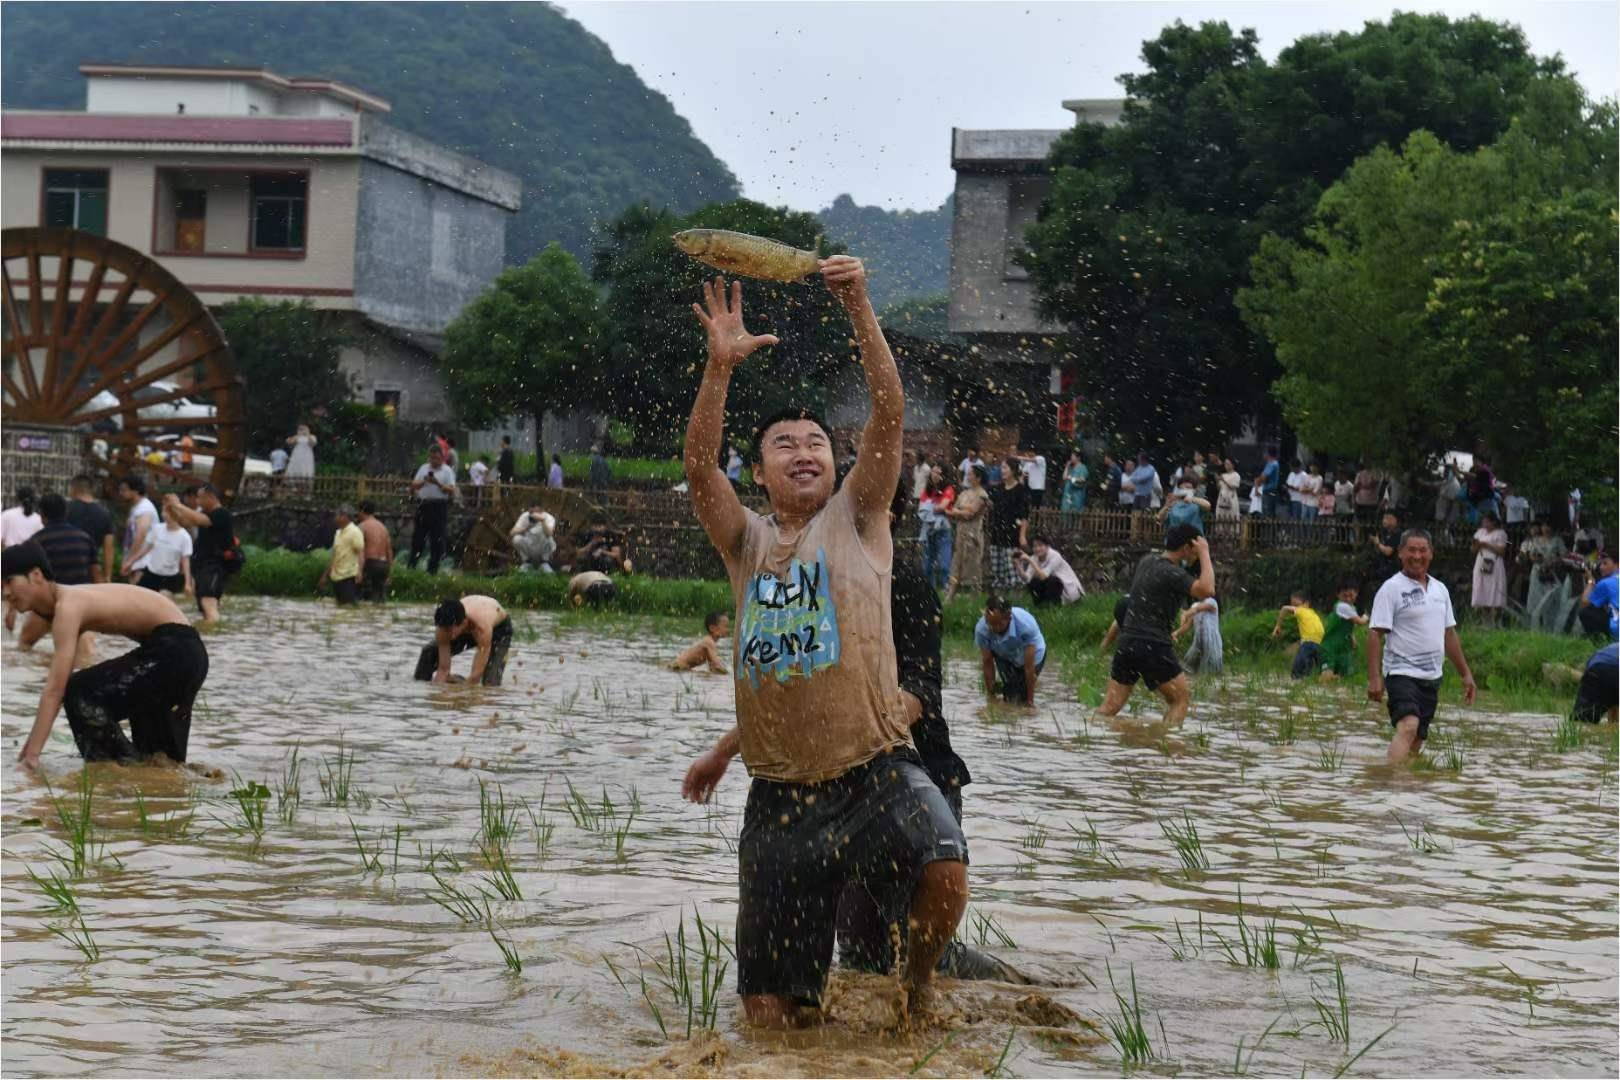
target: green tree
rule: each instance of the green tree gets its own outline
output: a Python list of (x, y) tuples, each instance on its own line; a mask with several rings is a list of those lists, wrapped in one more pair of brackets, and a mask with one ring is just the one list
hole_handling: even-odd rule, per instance
[(1467, 154), (1451, 150), (1426, 131), (1410, 136), (1400, 154), (1380, 147), (1356, 163), (1323, 196), (1301, 242), (1268, 236), (1253, 262), (1254, 285), (1238, 298), (1251, 324), (1272, 342), (1284, 373), (1274, 388), (1288, 419), (1312, 446), (1410, 472), (1446, 448), (1483, 446), (1496, 468), (1526, 494), (1557, 502), (1571, 485), (1587, 488), (1613, 472), (1615, 377), (1615, 116), (1612, 104), (1593, 110), (1564, 84), (1535, 90), (1524, 114), (1496, 144)]
[[(721, 228), (754, 234), (806, 249), (813, 247), (821, 230), (815, 216), (742, 200), (708, 206), (684, 217), (641, 205), (629, 208), (609, 225), (595, 255), (593, 277), (607, 289), (606, 312), (612, 335), (600, 368), (595, 399), (598, 407), (630, 425), (642, 449), (666, 453), (675, 446), (695, 397), (705, 357), (704, 335), (690, 307), (701, 296), (700, 283), (717, 273), (674, 248), (672, 235), (686, 228)], [(790, 283), (744, 280), (744, 311), (751, 332), (777, 334), (782, 344), (758, 352), (735, 371), (726, 411), (739, 438), (760, 418), (791, 403), (823, 408), (827, 378), (833, 370), (857, 357), (847, 317), (817, 277)], [(839, 251), (836, 245), (824, 245), (825, 254)]]
[(248, 446), (261, 455), (284, 442), (300, 423), (313, 422), (322, 414), (349, 401), (354, 391), (347, 375), (339, 368), (340, 352), (347, 338), (330, 314), (319, 311), (309, 302), (269, 302), (257, 299), (241, 299), (222, 306), (214, 314), (235, 356), (237, 367), (245, 382)]
[(538, 422), (547, 411), (565, 413), (589, 401), (590, 378), (601, 347), (603, 324), (599, 294), (576, 260), (557, 243), (552, 243), (525, 265), (507, 269), (447, 327), (440, 363), (450, 399), (460, 419), (473, 427), (491, 426), (515, 414), (533, 415)]
[(1052, 184), (1021, 261), (1031, 272), (1043, 314), (1071, 327), (1081, 390), (1094, 404), (1104, 428), (1142, 443), (1202, 446), (1232, 434), (1258, 411), (1264, 427), (1275, 421), (1267, 392), (1279, 369), (1268, 343), (1245, 322), (1234, 298), (1249, 283), (1250, 261), (1267, 233), (1298, 241), (1322, 193), (1358, 156), (1424, 127), (1458, 149), (1472, 149), (1497, 137), (1540, 84), (1566, 83), (1558, 62), (1536, 60), (1518, 29), (1476, 18), (1399, 14), (1357, 32), (1303, 37), (1266, 64), (1253, 31), (1233, 32), (1225, 23), (1175, 24), (1143, 46), (1144, 73), (1121, 78), (1129, 100), (1119, 126), (1081, 125), (1059, 138), (1051, 151)]

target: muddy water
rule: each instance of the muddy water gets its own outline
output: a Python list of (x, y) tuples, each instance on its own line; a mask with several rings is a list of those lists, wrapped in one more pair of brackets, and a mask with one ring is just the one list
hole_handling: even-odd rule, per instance
[[(24, 870), (46, 871), (63, 836), (40, 782), (4, 768), (3, 1031), (6, 1074), (390, 1074), (672, 1072), (758, 1075), (903, 1074), (1091, 1074), (1119, 1072), (1119, 1054), (1102, 1035), (1134, 983), (1156, 1073), (1233, 1072), (1240, 1037), (1244, 1072), (1329, 1075), (1386, 1029), (1350, 1072), (1407, 1075), (1616, 1074), (1616, 825), (1612, 741), (1555, 752), (1552, 717), (1443, 713), (1461, 769), (1392, 774), (1380, 764), (1386, 731), (1373, 707), (1317, 689), (1291, 698), (1287, 687), (1206, 687), (1182, 731), (1158, 732), (1145, 710), (1115, 729), (1086, 724), (1072, 700), (1030, 714), (984, 714), (965, 661), (950, 665), (946, 699), (957, 745), (977, 777), (965, 798), (975, 894), (966, 935), (1056, 986), (945, 985), (944, 1018), (895, 1034), (890, 986), (882, 979), (837, 979), (827, 1027), (783, 1038), (741, 1030), (728, 968), (715, 1035), (665, 1039), (640, 993), (637, 954), (664, 956), (664, 933), (698, 912), (730, 938), (735, 899), (735, 841), (746, 783), (737, 766), (709, 811), (679, 801), (680, 773), (731, 722), (729, 680), (664, 673), (654, 662), (683, 642), (666, 627), (601, 629), (523, 615), (506, 688), (416, 685), (408, 677), (429, 620), (422, 607), (345, 614), (312, 604), (234, 600), (230, 628), (209, 638), (213, 666), (192, 733), (192, 761), (226, 776), (97, 767), (92, 815), (101, 852), (76, 894), (100, 957), (94, 964), (46, 927), (61, 924)], [(508, 973), (492, 934), (438, 906), (427, 864), (467, 892), (490, 875), (478, 855), (479, 778), (528, 803), (507, 850), (521, 899), (490, 901), (497, 932), (523, 960), (521, 976)], [(230, 774), (276, 789), (295, 745), (303, 763), (300, 804), (284, 818), (270, 797), (262, 842), (243, 831)], [(8, 761), (26, 730), (44, 666), (6, 646), (2, 726)], [(71, 788), (79, 773), (64, 719), (44, 757), (57, 790)], [(672, 1035), (685, 1036), (685, 1016), (644, 958), (651, 996)], [(1164, 827), (1195, 826), (1208, 869), (1186, 870)], [(354, 760), (345, 806), (319, 781), (337, 766), (339, 744)], [(1273, 919), (1278, 969), (1241, 962)], [(569, 780), (603, 820), (578, 822), (563, 807)], [(1348, 1019), (1348, 1041), (1337, 1041), (1313, 1001)], [(1342, 972), (1348, 1008), (1338, 1009), (1334, 962)]]

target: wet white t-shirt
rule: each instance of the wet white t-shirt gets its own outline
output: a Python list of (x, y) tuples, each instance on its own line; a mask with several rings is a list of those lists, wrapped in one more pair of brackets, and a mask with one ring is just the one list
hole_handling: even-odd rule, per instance
[(182, 559), (190, 557), (193, 552), (193, 543), (190, 533), (183, 528), (172, 530), (160, 523), (156, 529), (152, 547), (146, 559), (146, 569), (159, 576), (172, 576), (180, 573)]
[(1044, 491), (1046, 486), (1046, 476), (1047, 466), (1045, 457), (1037, 454), (1023, 464), (1022, 471), (1030, 489), (1036, 491)]
[(1401, 675), (1427, 680), (1438, 680), (1443, 672), (1445, 631), (1456, 623), (1449, 590), (1432, 574), (1425, 585), (1399, 571), (1378, 589), (1371, 611), (1370, 630), (1386, 630), (1382, 664), (1384, 676)]
[(25, 514), (19, 505), (6, 509), (0, 516), (0, 545), (7, 547), (18, 545), (27, 541), (44, 525), (39, 513)]

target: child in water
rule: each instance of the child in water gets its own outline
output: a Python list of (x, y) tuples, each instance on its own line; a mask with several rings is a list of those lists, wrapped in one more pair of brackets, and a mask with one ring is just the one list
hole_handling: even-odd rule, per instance
[(730, 616), (726, 611), (716, 610), (706, 615), (703, 636), (682, 652), (669, 666), (673, 671), (687, 671), (706, 665), (707, 671), (713, 674), (728, 674), (719, 649), (719, 642), (730, 634)]
[(1191, 605), (1183, 612), (1179, 626), (1172, 635), (1173, 640), (1178, 639), (1191, 627), (1193, 631), (1193, 644), (1182, 660), (1190, 672), (1200, 675), (1219, 675), (1224, 673), (1223, 643), (1220, 631), (1218, 603), (1213, 596)]
[(1366, 626), (1369, 617), (1358, 614), (1356, 606), (1360, 588), (1355, 580), (1347, 578), (1341, 581), (1334, 607), (1326, 620), (1322, 646), (1323, 662), (1322, 679), (1327, 680), (1349, 677), (1354, 654), (1354, 626), (1359, 625)]
[(1323, 660), (1323, 642), (1325, 631), (1322, 619), (1314, 610), (1304, 590), (1295, 590), (1290, 597), (1290, 603), (1283, 605), (1279, 610), (1272, 634), (1273, 639), (1280, 636), (1284, 618), (1291, 615), (1295, 620), (1300, 639), (1299, 648), (1294, 658), (1291, 673), (1293, 679), (1306, 678), (1320, 670)]

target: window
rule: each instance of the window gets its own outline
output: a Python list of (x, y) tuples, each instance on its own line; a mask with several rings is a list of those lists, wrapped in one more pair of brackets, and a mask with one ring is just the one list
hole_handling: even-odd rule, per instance
[(44, 174), (45, 199), (44, 206), (44, 226), (75, 228), (100, 236), (106, 236), (107, 214), (108, 173), (104, 170), (46, 170)]
[(303, 251), (305, 244), (305, 223), (307, 199), (307, 174), (256, 174), (251, 179), (252, 222), (251, 227), (252, 248), (256, 250), (281, 251)]

